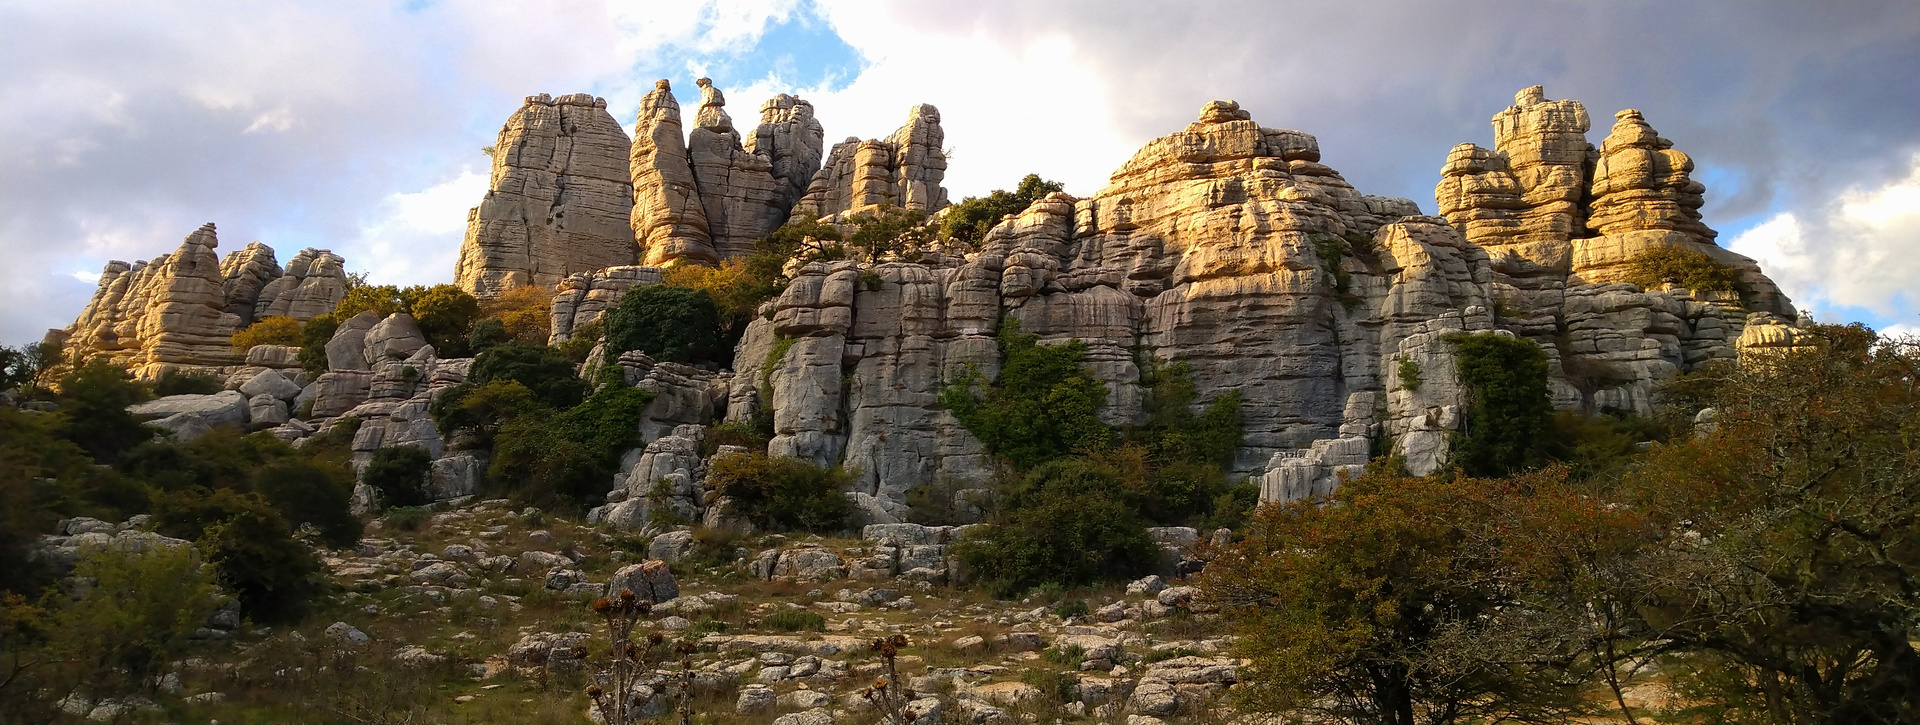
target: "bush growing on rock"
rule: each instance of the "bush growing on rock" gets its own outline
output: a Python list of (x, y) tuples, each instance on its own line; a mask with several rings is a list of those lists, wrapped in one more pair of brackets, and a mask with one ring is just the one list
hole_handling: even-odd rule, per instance
[(159, 375), (152, 386), (153, 396), (164, 397), (187, 394), (206, 395), (218, 393), (225, 389), (222, 380), (211, 373), (191, 372), (174, 369), (169, 369)]
[(941, 395), (941, 403), (992, 453), (1006, 458), (1022, 470), (1055, 458), (1079, 452), (1109, 448), (1115, 435), (1096, 415), (1107, 398), (1107, 388), (1082, 366), (1087, 346), (1076, 339), (1060, 345), (1040, 345), (1038, 335), (1020, 334), (1017, 322), (1009, 320), (997, 335), (1004, 361), (998, 380), (990, 384), (974, 371), (950, 383)]
[(1157, 563), (1158, 551), (1146, 532), (1148, 521), (1139, 513), (1137, 492), (1126, 491), (1126, 474), (1107, 462), (1077, 457), (1047, 462), (1022, 476), (1014, 486), (1006, 487), (989, 526), (969, 534), (954, 546), (955, 553), (991, 592), (1003, 597), (1012, 596), (1039, 585), (1054, 583), (1070, 586), (1137, 576)]
[(656, 360), (682, 362), (714, 360), (726, 351), (719, 349), (721, 320), (718, 306), (706, 291), (666, 285), (631, 288), (603, 318), (609, 359), (622, 352), (639, 349)]
[(590, 386), (576, 375), (574, 364), (560, 351), (548, 347), (527, 345), (516, 341), (495, 346), (480, 353), (475, 359), (468, 376), (468, 383), (481, 386), (502, 381), (513, 381), (523, 386), (542, 402), (551, 407), (566, 408), (576, 405), (590, 392)]
[(619, 384), (602, 385), (581, 404), (560, 412), (542, 405), (524, 409), (498, 425), (492, 462), (488, 470), (489, 484), (509, 492), (518, 502), (548, 508), (568, 510), (582, 509), (604, 499), (623, 452), (639, 444), (639, 422), (654, 394)]
[(216, 564), (221, 582), (238, 595), (244, 614), (261, 622), (296, 621), (327, 587), (321, 577), (322, 566), (313, 552), (294, 538), (291, 525), (260, 494), (221, 489), (211, 491), (195, 488), (157, 495), (152, 511), (159, 533), (191, 541)]
[(276, 315), (260, 319), (232, 336), (231, 344), (234, 349), (242, 353), (258, 345), (278, 345), (297, 346), (303, 344), (304, 336), (302, 325), (299, 321), (287, 316)]
[(1674, 247), (1664, 247), (1641, 253), (1629, 260), (1629, 274), (1625, 280), (1646, 289), (1653, 289), (1667, 283), (1697, 291), (1739, 293), (1742, 288), (1739, 270), (1719, 262), (1702, 252)]
[(1452, 336), (1447, 339), (1454, 347), (1459, 375), (1471, 398), (1465, 412), (1465, 426), (1454, 442), (1452, 462), (1474, 476), (1500, 476), (1545, 464), (1553, 426), (1554, 411), (1547, 386), (1548, 368), (1546, 353), (1531, 340), (1509, 335), (1478, 334)]
[(732, 498), (744, 517), (758, 528), (770, 530), (796, 530), (830, 532), (844, 529), (855, 508), (845, 494), (853, 477), (840, 467), (822, 468), (807, 460), (790, 457), (772, 457), (757, 453), (719, 457), (713, 461), (705, 484), (723, 496)]
[(1060, 182), (1045, 180), (1035, 174), (1029, 174), (1020, 180), (1013, 192), (998, 188), (984, 197), (967, 197), (947, 211), (941, 224), (940, 232), (942, 236), (955, 242), (963, 249), (975, 249), (982, 242), (987, 232), (1007, 215), (1020, 213), (1036, 201), (1064, 188)]
[(481, 317), (498, 319), (508, 336), (515, 341), (534, 346), (545, 345), (550, 336), (550, 307), (553, 290), (542, 286), (528, 286), (515, 288), (480, 303)]
[(310, 375), (316, 376), (327, 371), (328, 367), (325, 345), (338, 330), (340, 319), (331, 314), (323, 314), (308, 320), (303, 326), (299, 344), (301, 348), (297, 357), (303, 368)]

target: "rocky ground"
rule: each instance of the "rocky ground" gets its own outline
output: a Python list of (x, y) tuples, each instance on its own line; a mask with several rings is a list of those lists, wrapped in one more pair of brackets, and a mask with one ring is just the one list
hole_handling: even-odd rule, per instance
[[(350, 720), (372, 722), (577, 722), (589, 718), (585, 689), (606, 659), (605, 625), (588, 605), (614, 586), (664, 598), (639, 626), (636, 638), (662, 634), (658, 670), (636, 694), (650, 715), (670, 714), (684, 688), (696, 721), (805, 725), (880, 721), (881, 715), (863, 695), (887, 665), (869, 646), (877, 638), (904, 635), (908, 642), (894, 662), (917, 722), (1208, 722), (1225, 716), (1219, 698), (1238, 681), (1217, 616), (1193, 610), (1195, 589), (1154, 575), (1127, 586), (1000, 601), (928, 574), (946, 562), (913, 560), (940, 552), (950, 529), (909, 524), (868, 526), (861, 539), (767, 536), (727, 537), (679, 530), (650, 538), (618, 536), (532, 510), (512, 511), (504, 501), (480, 501), (433, 512), (425, 521), (379, 520), (355, 549), (325, 552), (325, 561), (341, 592), (298, 627), (255, 627), (223, 611), (227, 629), (203, 627), (204, 654), (181, 663), (171, 721), (224, 723)], [(684, 659), (665, 653), (680, 639), (696, 645)], [(113, 524), (68, 522), (65, 530), (105, 529)], [(79, 546), (80, 540), (49, 539), (47, 545)], [(121, 537), (141, 537), (136, 522)]]

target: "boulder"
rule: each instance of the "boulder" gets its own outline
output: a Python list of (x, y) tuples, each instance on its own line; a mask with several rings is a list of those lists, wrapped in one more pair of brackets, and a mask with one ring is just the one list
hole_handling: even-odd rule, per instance
[(645, 562), (625, 566), (616, 571), (607, 584), (606, 597), (617, 598), (623, 590), (632, 590), (637, 598), (656, 603), (671, 601), (679, 596), (679, 587), (665, 561), (651, 560)]
[[(248, 421), (248, 397), (237, 391), (223, 391), (211, 395), (191, 394), (170, 396), (128, 407), (127, 411), (135, 416), (165, 418), (184, 416), (180, 421), (190, 419), (199, 424), (209, 427), (231, 426), (244, 427)], [(168, 425), (182, 425), (181, 421)]]

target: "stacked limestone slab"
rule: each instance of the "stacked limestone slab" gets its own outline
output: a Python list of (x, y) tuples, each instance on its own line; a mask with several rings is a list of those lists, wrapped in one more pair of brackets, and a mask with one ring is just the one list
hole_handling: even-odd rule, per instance
[(606, 110), (605, 101), (583, 93), (554, 97), (543, 94), (530, 97), (505, 124), (494, 147), (492, 176), (487, 196), (470, 214), (456, 275), (459, 286), (478, 297), (488, 298), (517, 287), (536, 285), (551, 287), (570, 274), (634, 262), (638, 251), (627, 218), (634, 203), (625, 161), (630, 142), (624, 130)]
[(72, 325), (51, 335), (64, 340), (68, 354), (83, 360), (101, 355), (148, 380), (171, 368), (222, 368), (243, 363), (242, 357), (230, 347), (230, 336), (252, 322), (269, 315), (285, 315), (304, 320), (332, 310), (346, 292), (342, 260), (326, 250), (303, 249), (284, 270), (276, 263), (273, 249), (256, 241), (220, 260), (215, 251), (219, 242), (214, 224), (207, 223), (188, 236), (175, 252), (132, 264), (115, 260), (106, 265), (91, 301)]
[(946, 190), (941, 186), (947, 166), (939, 110), (932, 105), (922, 104), (911, 108), (906, 123), (886, 139), (861, 140), (853, 136), (836, 145), (791, 212), (793, 220), (812, 220), (844, 214), (856, 214), (884, 205), (931, 213), (948, 205)]
[[(1700, 219), (1705, 187), (1690, 176), (1694, 162), (1655, 132), (1638, 109), (1621, 110), (1608, 134), (1597, 149), (1585, 139), (1590, 124), (1585, 108), (1575, 100), (1547, 100), (1541, 86), (1519, 91), (1514, 105), (1494, 116), (1494, 150), (1463, 143), (1451, 151), (1435, 193), (1440, 212), (1471, 243), (1488, 251), (1500, 326), (1537, 341), (1554, 357), (1556, 402), (1564, 407), (1651, 412), (1654, 383), (1710, 359), (1733, 359), (1749, 315), (1765, 313), (1769, 320), (1797, 320), (1792, 306), (1753, 261), (1714, 244), (1715, 232)], [(1741, 272), (1746, 295), (1679, 289), (1643, 290), (1623, 282), (1635, 257), (1664, 247), (1700, 252)]]

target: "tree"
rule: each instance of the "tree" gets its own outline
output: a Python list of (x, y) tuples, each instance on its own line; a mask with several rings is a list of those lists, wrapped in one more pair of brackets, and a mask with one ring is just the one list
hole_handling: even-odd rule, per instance
[(1886, 340), (1861, 327), (1820, 326), (1798, 332), (1801, 344), (1785, 352), (1709, 369), (1689, 380), (1677, 403), (1710, 404), (1717, 410), (1713, 431), (1654, 448), (1641, 468), (1626, 478), (1625, 496), (1674, 537), (1668, 545), (1648, 548), (1640, 610), (1646, 624), (1694, 675), (1681, 680), (1711, 719), (1729, 722), (1822, 723), (1920, 722), (1920, 656), (1910, 644), (1920, 633), (1920, 460), (1920, 346), (1912, 340)]
[(1064, 187), (1060, 182), (1048, 181), (1034, 174), (1029, 174), (1022, 179), (1013, 192), (994, 190), (985, 197), (967, 197), (947, 211), (940, 229), (941, 236), (956, 242), (963, 248), (976, 248), (983, 240), (986, 234), (1007, 215), (1020, 213), (1036, 201), (1053, 192), (1061, 191)]
[(260, 494), (226, 489), (209, 490), (195, 487), (160, 495), (154, 500), (153, 515), (159, 533), (192, 541), (215, 565), (222, 583), (237, 594), (244, 614), (260, 622), (294, 622), (325, 589), (321, 563), (311, 549), (294, 539), (290, 524)]
[(467, 344), (468, 335), (481, 314), (478, 300), (455, 285), (442, 284), (424, 288), (412, 288), (402, 291), (408, 302), (408, 310), (414, 317), (423, 333), (442, 357), (462, 357), (470, 353)]
[(1521, 638), (1529, 646), (1513, 647), (1512, 632), (1534, 633), (1533, 615), (1496, 556), (1500, 540), (1485, 522), (1509, 497), (1502, 482), (1401, 477), (1374, 471), (1340, 486), (1329, 501), (1305, 500), (1260, 508), (1247, 527), (1244, 540), (1223, 551), (1203, 573), (1202, 588), (1242, 636), (1235, 647), (1254, 664), (1246, 672), (1246, 705), (1267, 712), (1302, 711), (1333, 719), (1395, 725), (1436, 725), (1466, 721), (1559, 722), (1582, 712), (1580, 679), (1566, 675), (1574, 660), (1569, 652)]
[(883, 204), (866, 212), (849, 217), (846, 222), (855, 228), (847, 242), (847, 246), (864, 253), (868, 262), (876, 264), (889, 257), (903, 257), (925, 250), (932, 241), (936, 230), (927, 222), (925, 213)]
[(1129, 489), (1128, 479), (1137, 474), (1106, 459), (1068, 457), (1041, 463), (1005, 489), (986, 527), (973, 531), (956, 545), (955, 553), (993, 594), (1007, 598), (1041, 584), (1081, 585), (1105, 579), (1121, 579), (1140, 575), (1158, 562), (1158, 549), (1147, 535), (1148, 521), (1140, 514), (1141, 492)]
[(725, 351), (719, 350), (720, 313), (712, 297), (705, 291), (665, 285), (654, 285), (631, 288), (604, 317), (608, 359), (630, 350), (641, 350), (656, 360), (682, 362), (713, 360)]

